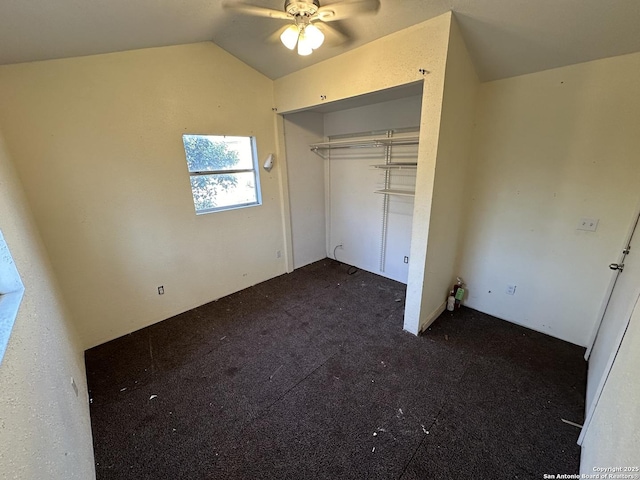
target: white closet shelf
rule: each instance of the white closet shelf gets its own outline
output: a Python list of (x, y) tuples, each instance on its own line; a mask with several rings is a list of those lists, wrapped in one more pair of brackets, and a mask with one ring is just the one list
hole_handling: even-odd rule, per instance
[(381, 190), (377, 190), (373, 193), (390, 195), (405, 196), (414, 197), (416, 192), (408, 190), (388, 189), (383, 189)]
[(310, 144), (309, 146), (312, 151), (324, 158), (323, 152), (334, 149), (359, 148), (373, 148), (397, 145), (417, 145), (419, 142), (419, 136), (401, 136), (397, 137), (373, 137), (365, 139), (346, 139)]
[(380, 164), (372, 165), (372, 167), (380, 169), (388, 169), (386, 170), (393, 169), (416, 169), (417, 167), (417, 163), (414, 163), (408, 162), (406, 163), (398, 163)]

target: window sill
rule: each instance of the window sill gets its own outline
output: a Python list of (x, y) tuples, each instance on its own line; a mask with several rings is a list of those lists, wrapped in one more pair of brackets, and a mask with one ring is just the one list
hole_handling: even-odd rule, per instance
[(252, 207), (262, 206), (262, 202), (257, 202), (255, 203), (249, 203), (224, 207), (215, 208), (196, 211), (196, 215), (205, 215), (211, 213), (235, 210)]

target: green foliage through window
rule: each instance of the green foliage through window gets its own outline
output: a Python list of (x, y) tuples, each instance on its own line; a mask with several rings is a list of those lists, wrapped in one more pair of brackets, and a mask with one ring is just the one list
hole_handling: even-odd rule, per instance
[(255, 153), (255, 139), (251, 137), (242, 137), (199, 135), (183, 135), (183, 141), (187, 163), (190, 175), (190, 181), (196, 213), (202, 213), (240, 207), (260, 204), (260, 194), (257, 179), (257, 173)]

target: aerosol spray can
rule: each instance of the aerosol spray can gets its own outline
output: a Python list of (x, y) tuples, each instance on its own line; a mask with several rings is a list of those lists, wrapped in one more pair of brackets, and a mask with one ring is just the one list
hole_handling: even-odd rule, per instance
[(457, 281), (456, 285), (454, 285), (453, 289), (453, 293), (455, 301), (455, 308), (458, 309), (461, 307), (461, 302), (463, 298), (465, 293), (465, 289), (463, 287), (463, 282), (461, 278), (457, 276)]

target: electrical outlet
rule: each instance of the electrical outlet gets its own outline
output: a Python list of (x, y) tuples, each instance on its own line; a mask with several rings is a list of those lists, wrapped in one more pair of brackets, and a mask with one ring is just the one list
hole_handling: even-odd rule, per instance
[(581, 218), (578, 225), (577, 229), (579, 230), (590, 231), (596, 231), (599, 221), (599, 219), (591, 218)]
[(505, 294), (506, 293), (508, 295), (514, 295), (516, 290), (516, 285), (507, 285)]
[(282, 253), (281, 250), (277, 250), (276, 253), (276, 258), (278, 258), (278, 259), (282, 257)]
[(159, 286), (158, 289), (158, 293), (159, 295), (163, 295), (164, 293), (164, 288), (163, 286)]
[(408, 256), (404, 256), (404, 263), (407, 264), (409, 263), (409, 258)]

